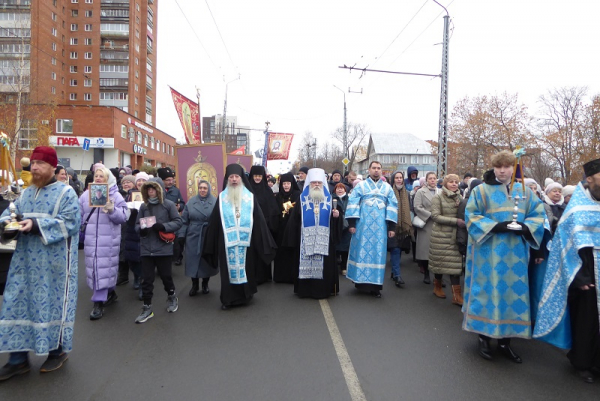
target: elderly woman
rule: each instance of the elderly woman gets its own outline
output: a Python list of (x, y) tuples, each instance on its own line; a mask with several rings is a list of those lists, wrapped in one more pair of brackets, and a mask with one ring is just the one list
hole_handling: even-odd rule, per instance
[(529, 187), (533, 192), (535, 194), (540, 198), (542, 197), (541, 192), (541, 188), (535, 180), (531, 178), (525, 178), (524, 181), (525, 186)]
[(562, 193), (563, 188), (561, 184), (556, 182), (551, 182), (545, 189), (545, 193), (543, 197), (544, 206), (551, 229), (551, 233), (554, 233), (557, 225), (566, 207)]
[(433, 221), (431, 218), (432, 199), (441, 191), (437, 187), (437, 179), (436, 174), (432, 172), (427, 172), (424, 185), (416, 193), (413, 201), (415, 216), (417, 216), (426, 223), (424, 227), (417, 229), (416, 259), (424, 276), (423, 282), (426, 284), (431, 284), (428, 266), (429, 262), (429, 254), (430, 240), (433, 227)]
[(184, 209), (182, 216), (183, 222), (181, 229), (177, 232), (177, 237), (185, 238), (185, 272), (186, 276), (191, 278), (192, 282), (192, 286), (189, 292), (189, 296), (196, 296), (200, 288), (200, 278), (202, 278), (202, 294), (209, 294), (209, 289), (208, 285), (210, 277), (217, 274), (219, 270), (211, 268), (201, 256), (208, 226), (208, 222), (214, 208), (217, 199), (211, 194), (211, 187), (208, 181), (200, 180), (198, 183), (198, 194), (190, 198)]
[(390, 178), (398, 204), (398, 223), (396, 226), (396, 234), (393, 238), (388, 238), (388, 249), (390, 252), (390, 259), (392, 274), (392, 278), (396, 286), (399, 287), (405, 283), (400, 274), (400, 262), (402, 250), (402, 246), (408, 241), (408, 250), (410, 248), (413, 229), (411, 221), (409, 194), (405, 186), (404, 174), (400, 171), (395, 171)]
[(108, 183), (109, 188), (107, 205), (100, 207), (90, 207), (90, 193), (87, 189), (79, 199), (80, 207), (82, 214), (82, 227), (85, 231), (85, 240), (84, 244), (87, 284), (93, 291), (92, 300), (95, 304), (89, 318), (94, 321), (103, 317), (103, 306), (108, 306), (116, 301), (117, 295), (114, 290), (118, 274), (121, 233), (121, 225), (127, 221), (129, 214), (125, 201), (119, 193), (115, 177), (106, 167), (99, 167), (94, 172), (94, 183), (102, 184)]
[(459, 175), (449, 174), (444, 178), (440, 193), (432, 199), (431, 218), (434, 222), (431, 235), (429, 254), (429, 270), (434, 273), (434, 295), (440, 298), (447, 298), (442, 288), (442, 274), (449, 274), (451, 283), (453, 298), (452, 303), (461, 306), (463, 302), (460, 284), (460, 276), (462, 272), (462, 255), (459, 251), (457, 240), (457, 228), (466, 226), (464, 219), (457, 218), (457, 211), (462, 199), (459, 188), (460, 180)]

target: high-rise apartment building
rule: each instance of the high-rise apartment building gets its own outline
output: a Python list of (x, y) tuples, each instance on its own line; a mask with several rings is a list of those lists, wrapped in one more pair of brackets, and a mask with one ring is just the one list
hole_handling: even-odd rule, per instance
[(156, 34), (157, 0), (0, 0), (0, 101), (15, 102), (18, 92), (25, 93), (30, 103), (36, 104), (52, 102), (56, 104), (77, 105), (101, 105), (116, 106), (148, 124), (155, 124), (156, 91), (154, 81), (156, 74)]
[(203, 142), (208, 143), (223, 142), (226, 146), (226, 153), (230, 153), (243, 146), (246, 145), (246, 153), (249, 154), (250, 150), (248, 146), (250, 134), (250, 127), (240, 126), (237, 125), (237, 116), (227, 116), (226, 121), (227, 125), (223, 126), (223, 117), (220, 113), (216, 115), (202, 118), (203, 127), (202, 128)]
[[(0, 105), (16, 106), (4, 108), (4, 118), (0, 118), (0, 129), (18, 133), (17, 158), (28, 153), (39, 139), (38, 131), (50, 129), (48, 142), (56, 148), (61, 162), (74, 164), (77, 169), (102, 160), (110, 166), (132, 164), (135, 168), (147, 164), (155, 166), (174, 165), (175, 138), (155, 128), (156, 114), (156, 91), (154, 83), (157, 70), (156, 44), (157, 26), (157, 0), (0, 0)], [(90, 151), (81, 150), (85, 138), (91, 140)]]

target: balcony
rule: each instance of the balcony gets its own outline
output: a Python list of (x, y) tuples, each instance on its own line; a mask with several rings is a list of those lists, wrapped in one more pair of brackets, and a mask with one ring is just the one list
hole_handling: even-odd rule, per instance
[(128, 52), (116, 51), (105, 50), (100, 52), (100, 58), (101, 60), (122, 61), (128, 61), (129, 59), (129, 54)]
[(127, 51), (128, 53), (129, 47), (128, 43), (123, 45), (102, 45), (100, 46), (100, 50), (110, 50), (123, 51)]
[(153, 52), (153, 46), (149, 45), (147, 45), (147, 52), (148, 54), (152, 54)]
[(128, 85), (128, 79), (122, 78), (100, 78), (99, 80), (99, 84), (101, 88), (105, 87), (103, 88), (109, 87), (112, 89), (116, 89), (120, 88), (123, 89), (127, 89)]
[(31, 0), (4, 0), (0, 6), (0, 10), (22, 9), (30, 9), (31, 4)]

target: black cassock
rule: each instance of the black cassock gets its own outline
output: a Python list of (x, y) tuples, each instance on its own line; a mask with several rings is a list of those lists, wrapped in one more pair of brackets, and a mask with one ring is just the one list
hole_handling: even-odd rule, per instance
[(330, 295), (335, 294), (339, 291), (339, 278), (336, 263), (336, 255), (335, 248), (341, 238), (343, 226), (344, 215), (340, 205), (338, 204), (337, 209), (340, 213), (339, 217), (335, 218), (331, 215), (330, 220), (329, 255), (324, 257), (323, 268), (323, 279), (298, 279), (299, 265), (299, 249), (301, 243), (302, 215), (302, 208), (299, 202), (293, 209), (288, 223), (282, 243), (283, 247), (293, 247), (298, 249), (296, 253), (297, 257), (293, 266), (295, 274), (294, 285), (294, 292), (300, 297), (308, 297), (316, 299), (328, 298)]
[[(283, 239), (285, 234), (285, 229), (292, 213), (295, 208), (301, 208), (299, 200), (300, 194), (300, 190), (293, 190), (286, 194), (280, 188), (280, 192), (277, 194), (276, 198), (279, 208), (279, 225), (275, 239), (278, 247), (277, 254), (274, 261), (273, 281), (280, 283), (294, 283), (295, 278), (298, 277), (299, 249), (297, 245), (291, 248), (282, 246)], [(283, 203), (290, 201), (295, 204), (294, 208), (290, 210), (287, 214), (283, 215)]]
[(256, 264), (270, 264), (275, 257), (277, 247), (270, 233), (255, 196), (254, 199), (253, 224), (250, 247), (246, 250), (246, 266), (247, 284), (230, 284), (229, 278), (223, 229), (220, 214), (220, 205), (218, 199), (210, 218), (203, 252), (203, 256), (211, 267), (220, 268), (221, 290), (220, 298), (223, 305), (232, 306), (246, 304), (257, 291), (256, 274)]

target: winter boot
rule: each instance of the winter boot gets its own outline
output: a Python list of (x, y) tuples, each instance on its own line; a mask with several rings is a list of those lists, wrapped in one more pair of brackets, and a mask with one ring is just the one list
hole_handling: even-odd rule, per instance
[(452, 290), (453, 298), (452, 303), (456, 305), (462, 306), (463, 304), (463, 300), (461, 292), (461, 286), (459, 285), (452, 285)]
[(441, 298), (446, 298), (446, 296), (442, 288), (441, 282), (442, 281), (434, 278), (434, 290), (433, 292), (436, 297)]

